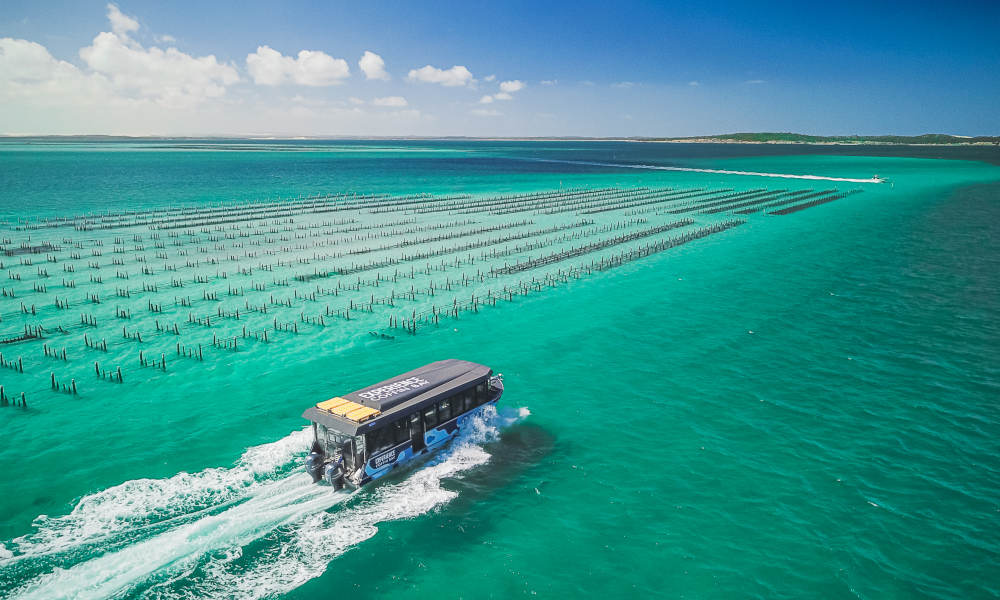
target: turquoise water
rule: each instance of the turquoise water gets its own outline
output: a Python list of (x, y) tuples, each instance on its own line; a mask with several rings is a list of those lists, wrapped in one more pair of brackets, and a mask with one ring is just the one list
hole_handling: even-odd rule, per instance
[[(16, 298), (0, 297), (0, 333), (15, 336), (26, 324), (65, 325), (68, 333), (3, 346), (4, 358), (23, 357), (24, 374), (0, 367), (0, 382), (9, 397), (24, 391), (29, 407), (1, 407), (0, 590), (13, 597), (453, 597), (565, 596), (770, 597), (995, 597), (998, 552), (998, 361), (1000, 168), (987, 148), (930, 157), (919, 147), (906, 156), (859, 156), (842, 147), (811, 155), (798, 148), (577, 143), (349, 142), (194, 143), (5, 144), (0, 149), (0, 208), (11, 244), (88, 240), (77, 260), (61, 249), (54, 264), (38, 253), (29, 266), (4, 257)], [(443, 304), (641, 245), (639, 241), (531, 271), (407, 300), (291, 334), (273, 331), (271, 344), (241, 339), (240, 352), (211, 348), (211, 334), (231, 336), (246, 324), (256, 331), (373, 294), (380, 296), (619, 234), (611, 232), (454, 267), (313, 302), (294, 294), (336, 285), (337, 277), (276, 287), (275, 279), (401, 253), (400, 248), (348, 258), (317, 259), (250, 275), (203, 260), (252, 250), (238, 238), (191, 241), (162, 248), (181, 269), (142, 275), (136, 255), (159, 267), (149, 227), (106, 231), (16, 230), (16, 219), (124, 209), (139, 210), (337, 192), (468, 194), (477, 196), (605, 186), (864, 191), (785, 216), (747, 215), (745, 224), (684, 245), (420, 327), (415, 336), (388, 327), (388, 317)], [(487, 363), (506, 378), (501, 411), (433, 463), (346, 499), (309, 484), (297, 461), (308, 445), (299, 413), (310, 404), (445, 356)], [(616, 211), (592, 215), (372, 213), (362, 211), (296, 216), (293, 227), (351, 218), (357, 226), (409, 220), (447, 232), (531, 219), (506, 234), (594, 219), (597, 226), (646, 217), (633, 231), (686, 216)], [(612, 168), (535, 159), (643, 164), (865, 178), (878, 173), (888, 184), (861, 184)], [(203, 327), (186, 320), (265, 301), (271, 294), (294, 304)], [(307, 257), (332, 248), (296, 248), (298, 228), (245, 265)], [(203, 363), (171, 354), (176, 342), (206, 346)], [(96, 379), (92, 362), (125, 371), (122, 384)], [(50, 390), (50, 373), (81, 386), (77, 396)], [(139, 366), (138, 351), (167, 358), (167, 371)], [(415, 246), (427, 250), (502, 234), (492, 232)], [(85, 347), (83, 335), (107, 339), (109, 353)], [(178, 276), (193, 306), (173, 306)], [(156, 332), (155, 321), (179, 323), (180, 336)], [(42, 343), (67, 352), (67, 362), (43, 355)], [(103, 282), (90, 282), (87, 262), (100, 262)], [(99, 318), (98, 328), (80, 328), (80, 312)], [(694, 214), (695, 227), (731, 216)], [(386, 243), (376, 240), (340, 242), (347, 249)], [(144, 342), (121, 338), (122, 327), (141, 332)], [(482, 249), (434, 257), (447, 262)], [(165, 304), (162, 314), (148, 311), (149, 300)], [(158, 292), (141, 293), (142, 283), (156, 281)], [(191, 281), (195, 273), (213, 277), (207, 285)], [(245, 296), (226, 294), (239, 281)]]

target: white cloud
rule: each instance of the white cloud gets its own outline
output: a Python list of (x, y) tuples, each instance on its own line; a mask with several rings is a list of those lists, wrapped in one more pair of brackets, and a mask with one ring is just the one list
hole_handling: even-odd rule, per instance
[(37, 43), (21, 39), (6, 38), (0, 38), (0, 75), (6, 83), (15, 82), (27, 83), (48, 80), (60, 74), (75, 76), (79, 73), (78, 69), (69, 63), (56, 60), (45, 47)]
[(500, 83), (500, 88), (502, 92), (507, 93), (513, 93), (519, 91), (525, 87), (524, 81), (516, 80), (511, 80), (509, 81), (504, 81)]
[(629, 88), (634, 87), (635, 83), (630, 81), (623, 81), (619, 82), (613, 83), (611, 87), (618, 88), (622, 88), (626, 89)]
[(492, 109), (474, 109), (470, 111), (472, 115), (483, 116), (487, 116), (491, 117), (502, 116), (502, 113), (496, 110)]
[(753, 84), (751, 85), (761, 84), (765, 83), (765, 80), (758, 79), (754, 79), (752, 80), (748, 80), (744, 82), (747, 84)]
[(487, 82), (491, 82), (495, 80), (496, 79), (496, 75), (494, 73), (483, 78), (483, 80)]
[(695, 80), (693, 80), (689, 82), (688, 85), (692, 87), (697, 87), (701, 85), (699, 81)]
[(499, 85), (501, 91), (495, 94), (482, 96), (478, 103), (483, 104), (487, 104), (492, 103), (496, 100), (513, 100), (513, 93), (522, 89), (527, 86), (522, 81), (518, 80), (502, 81)]
[(43, 45), (23, 39), (0, 38), (0, 97), (12, 102), (21, 101), (36, 105), (47, 106), (68, 102), (75, 102), (86, 105), (107, 102), (112, 93), (111, 82), (101, 74), (87, 74), (68, 62), (55, 59)]
[(556, 80), (543, 80), (540, 83), (542, 84), (540, 85), (551, 86), (555, 85), (559, 82)]
[(343, 59), (335, 58), (321, 51), (301, 50), (296, 58), (285, 56), (266, 45), (257, 48), (256, 52), (247, 56), (246, 62), (248, 71), (256, 84), (263, 85), (279, 85), (287, 82), (314, 87), (336, 85), (349, 76), (350, 72), (347, 62)]
[(133, 98), (150, 99), (166, 106), (177, 107), (191, 106), (207, 98), (217, 98), (225, 94), (226, 87), (239, 81), (239, 75), (235, 67), (218, 61), (213, 55), (195, 57), (171, 47), (164, 51), (156, 47), (144, 48), (126, 34), (139, 28), (138, 21), (121, 13), (114, 4), (108, 4), (108, 16), (113, 32), (102, 32), (95, 37), (90, 46), (81, 49), (79, 55), (90, 69), (106, 77), (116, 92)]
[(218, 62), (214, 56), (194, 57), (171, 47), (165, 51), (155, 47), (145, 49), (129, 39), (123, 39), (114, 33), (102, 32), (93, 41), (91, 45), (80, 50), (80, 56), (91, 69), (108, 77), (118, 91), (140, 97), (151, 98), (166, 105), (177, 106), (191, 105), (205, 98), (211, 98), (223, 96), (227, 86), (239, 81), (239, 74), (233, 66)]
[(155, 40), (159, 43), (174, 43), (177, 41), (175, 37), (168, 34), (161, 35), (155, 36)]
[(430, 83), (437, 83), (447, 87), (458, 87), (465, 86), (473, 82), (473, 75), (466, 67), (457, 65), (445, 70), (428, 65), (418, 69), (409, 70), (408, 79), (412, 81)]
[(389, 107), (404, 107), (408, 106), (408, 102), (404, 97), (398, 96), (390, 96), (388, 97), (374, 98), (371, 103), (376, 106)]
[(360, 70), (365, 74), (366, 79), (371, 80), (382, 80), (386, 81), (391, 78), (385, 69), (385, 63), (381, 56), (370, 51), (365, 51), (363, 55), (358, 62)]
[[(383, 92), (377, 106), (371, 98), (332, 97), (305, 86), (269, 89), (253, 84), (254, 78), (241, 59), (239, 66), (215, 56), (187, 52), (167, 46), (169, 40), (154, 33), (141, 16), (127, 15), (108, 7), (102, 34), (95, 30), (78, 54), (53, 55), (44, 45), (29, 40), (0, 37), (0, 132), (27, 134), (216, 135), (425, 135), (460, 134), (473, 118), (467, 111), (497, 105), (473, 104), (483, 92), (469, 94), (470, 105), (456, 112), (455, 105), (443, 106), (441, 115), (424, 114), (399, 100), (385, 100), (391, 92)], [(286, 82), (325, 80), (312, 67), (314, 58), (324, 59), (322, 53), (290, 54), (264, 50), (256, 77)], [(485, 129), (501, 127), (503, 119), (490, 120), (486, 117), (499, 115), (499, 111), (484, 111), (480, 125)], [(473, 89), (476, 81), (459, 70), (449, 70)], [(189, 32), (179, 32), (178, 37), (185, 39)]]
[(112, 27), (112, 32), (119, 37), (127, 37), (130, 32), (139, 30), (139, 22), (133, 18), (123, 14), (115, 4), (109, 3), (106, 7), (108, 11), (107, 15)]
[(246, 60), (247, 68), (255, 83), (262, 85), (278, 85), (285, 81), (290, 66), (289, 62), (294, 63), (294, 59), (285, 56), (267, 46), (259, 46), (254, 54), (249, 54)]
[(222, 98), (229, 86), (239, 81), (239, 74), (233, 65), (221, 63), (213, 56), (195, 57), (174, 49), (144, 48), (127, 34), (138, 29), (138, 21), (121, 13), (115, 6), (109, 4), (107, 15), (113, 31), (99, 33), (90, 45), (78, 51), (85, 68), (54, 58), (44, 46), (26, 39), (0, 38), (0, 104), (4, 109), (0, 114), (0, 130), (8, 132), (19, 130), (28, 133), (152, 133), (165, 125), (176, 128), (179, 123), (172, 108), (188, 108)]

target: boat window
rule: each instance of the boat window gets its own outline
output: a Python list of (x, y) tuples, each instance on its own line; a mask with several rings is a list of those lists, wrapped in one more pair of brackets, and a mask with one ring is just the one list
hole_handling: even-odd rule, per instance
[(367, 434), (367, 445), (371, 456), (394, 445), (394, 440), (393, 431), (391, 427), (384, 427)]
[(341, 448), (344, 464), (348, 471), (349, 472), (355, 468), (356, 458), (356, 449), (349, 439)]
[(423, 436), (424, 432), (421, 423), (421, 412), (414, 412), (409, 417), (409, 422), (410, 436), (413, 443), (413, 447), (415, 451), (422, 448)]
[(476, 394), (473, 388), (471, 388), (463, 392), (462, 396), (464, 405), (468, 407), (468, 411), (481, 404), (485, 401), (486, 395), (484, 394)]
[(408, 420), (404, 416), (404, 418), (397, 420), (392, 426), (394, 437), (394, 443), (399, 444), (407, 441), (410, 437), (408, 426)]
[(348, 468), (353, 468), (355, 452), (359, 455), (363, 455), (365, 447), (363, 436), (352, 436), (332, 429), (319, 424), (317, 428), (318, 439), (329, 457), (341, 453)]
[(439, 422), (444, 422), (450, 420), (452, 416), (451, 405), (451, 400), (447, 398), (442, 400), (438, 404), (438, 412)]
[(347, 442), (351, 441), (352, 437), (347, 435), (325, 427), (321, 425), (320, 427), (324, 430), (324, 436), (327, 452), (331, 455), (339, 451)]
[(436, 409), (437, 408), (433, 405), (424, 409), (424, 420), (425, 430), (429, 430), (437, 425)]
[(378, 447), (378, 439), (379, 431), (371, 431), (365, 434), (366, 441), (366, 445), (373, 453)]

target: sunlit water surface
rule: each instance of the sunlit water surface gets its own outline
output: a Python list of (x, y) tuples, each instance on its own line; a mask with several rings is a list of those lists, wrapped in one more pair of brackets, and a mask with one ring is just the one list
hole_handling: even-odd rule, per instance
[[(485, 196), (584, 187), (864, 189), (840, 200), (784, 216), (750, 215), (742, 226), (608, 270), (588, 274), (406, 333), (388, 328), (388, 310), (273, 337), (269, 344), (244, 343), (237, 352), (211, 348), (211, 330), (185, 320), (215, 312), (212, 303), (176, 308), (166, 273), (166, 313), (149, 312), (146, 297), (116, 298), (116, 288), (140, 286), (137, 265), (125, 282), (107, 265), (100, 284), (36, 255), (30, 267), (6, 256), (5, 268), (24, 275), (3, 285), (18, 295), (0, 298), (0, 328), (6, 338), (35, 323), (79, 325), (79, 313), (100, 313), (109, 353), (85, 347), (82, 329), (3, 347), (4, 360), (23, 357), (25, 373), (0, 368), (0, 382), (9, 398), (24, 392), (29, 407), (0, 407), (0, 595), (27, 598), (128, 598), (603, 597), (996, 597), (1000, 543), (1000, 412), (1000, 174), (994, 149), (876, 149), (532, 142), (177, 142), (57, 143), (19, 140), (0, 144), (0, 212), (11, 240), (112, 239), (121, 232), (12, 231), (18, 219), (344, 192)], [(313, 403), (447, 356), (483, 362), (506, 377), (502, 406), (431, 462), (349, 497), (311, 484), (299, 465), (310, 439), (299, 414)], [(606, 163), (888, 179), (885, 184), (852, 184), (612, 167)], [(527, 218), (536, 229), (576, 215), (440, 215), (422, 224), (474, 219), (482, 226)], [(174, 340), (207, 347), (204, 362), (171, 355)], [(92, 362), (125, 370), (124, 384), (99, 380)], [(78, 396), (50, 390), (50, 372), (80, 385)], [(138, 364), (142, 350), (168, 360), (166, 371)], [(296, 297), (284, 320), (321, 309)], [(182, 323), (180, 337), (155, 331), (157, 320)], [(216, 283), (223, 307), (245, 299), (226, 297), (230, 276)], [(68, 361), (43, 355), (42, 343), (68, 351)], [(121, 338), (120, 326), (143, 332), (144, 344)], [(483, 266), (472, 264), (435, 275), (438, 280)], [(131, 309), (132, 318), (115, 321), (113, 307)], [(458, 286), (440, 302), (472, 294)], [(57, 311), (53, 299), (69, 297), (71, 308)], [(87, 304), (85, 292), (102, 294), (101, 305)], [(68, 275), (80, 282), (78, 290), (60, 287)], [(406, 221), (407, 214), (365, 218)], [(630, 218), (613, 212), (602, 223)]]

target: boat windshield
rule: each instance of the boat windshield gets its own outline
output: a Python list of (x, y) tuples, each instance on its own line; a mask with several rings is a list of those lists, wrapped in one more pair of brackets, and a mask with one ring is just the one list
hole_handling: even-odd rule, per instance
[(351, 436), (328, 428), (321, 424), (318, 424), (317, 433), (317, 440), (321, 443), (328, 454), (332, 454), (341, 449), (349, 442), (358, 440), (360, 436)]

